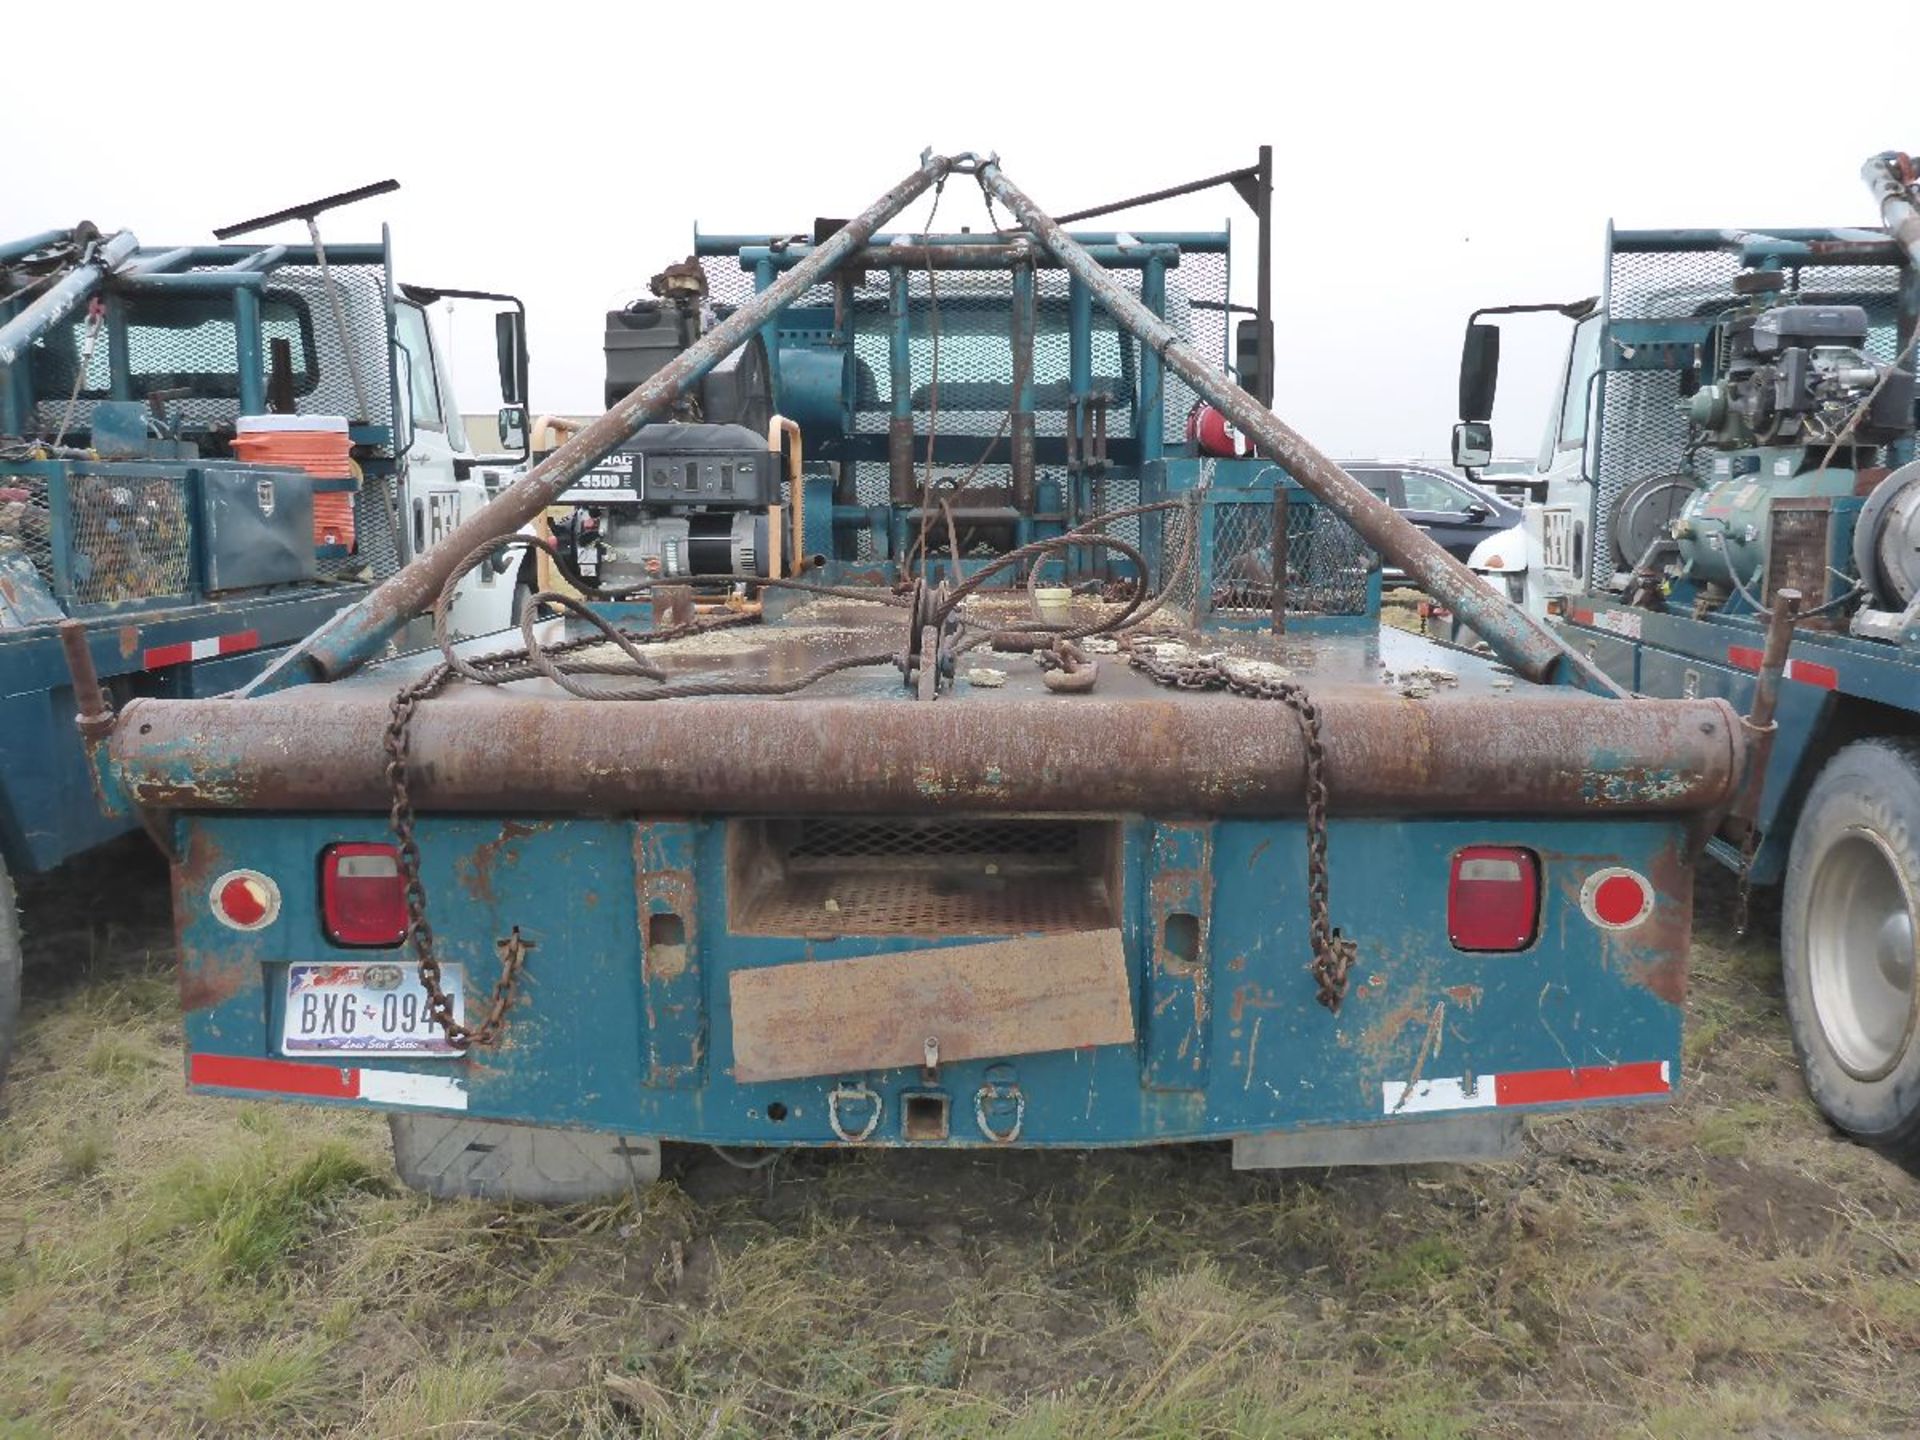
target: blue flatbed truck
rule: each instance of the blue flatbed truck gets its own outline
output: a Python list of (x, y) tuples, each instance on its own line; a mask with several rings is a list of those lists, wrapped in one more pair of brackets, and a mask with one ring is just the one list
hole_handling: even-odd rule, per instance
[[(1915, 337), (1920, 331), (1920, 203), (1913, 160), (1888, 152), (1863, 167), (1886, 228), (1608, 231), (1604, 295), (1562, 311), (1577, 315), (1560, 394), (1538, 462), (1543, 503), (1529, 507), (1511, 563), (1474, 563), (1559, 626), (1572, 644), (1626, 688), (1655, 697), (1717, 697), (1772, 713), (1763, 783), (1747, 813), (1707, 847), (1748, 888), (1778, 896), (1784, 991), (1793, 1040), (1812, 1098), (1838, 1129), (1912, 1163), (1920, 1152), (1920, 689), (1920, 468), (1916, 456)], [(1463, 353), (1461, 434), (1480, 452), (1497, 369), (1497, 342), (1477, 315)], [(1769, 630), (1784, 643), (1770, 657)]]
[[(18, 1003), (23, 952), (12, 878), (40, 875), (136, 826), (136, 818), (102, 811), (82, 743), (61, 635), (63, 625), (118, 704), (140, 697), (205, 698), (233, 691), (485, 501), (487, 485), (449, 421), (453, 395), (422, 304), (392, 286), (389, 244), (243, 244), (142, 247), (132, 234), (83, 226), (0, 243), (0, 770), (0, 1076), (4, 1074)], [(347, 421), (352, 477), (312, 478), (302, 468), (235, 458), (234, 437), (243, 418), (270, 414)], [(514, 577), (485, 572), (461, 596), (458, 628), (485, 631), (509, 622)], [(355, 524), (336, 533), (315, 531), (314, 510), (330, 494), (350, 504)], [(360, 192), (269, 219), (310, 218)], [(525, 384), (516, 318), (512, 349), (516, 388)]]
[[(870, 208), (805, 236), (701, 236), (698, 263), (663, 271), (650, 300), (608, 318), (611, 408), (454, 533), (226, 701), (145, 697), (116, 709), (76, 676), (103, 794), (164, 828), (172, 855), (190, 1086), (205, 1093), (387, 1110), (402, 1178), (432, 1192), (574, 1200), (655, 1177), (663, 1141), (732, 1146), (1092, 1146), (1228, 1139), (1245, 1168), (1510, 1155), (1529, 1112), (1670, 1099), (1679, 1083), (1694, 855), (1740, 787), (1749, 750), (1726, 702), (1632, 700), (1310, 447), (1226, 372), (1226, 233), (1066, 232), (989, 160), (929, 155)], [(560, 496), (574, 508), (539, 545), (585, 600), (555, 590), (517, 631), (380, 660), (390, 635)], [(1459, 606), (1494, 648), (1477, 658), (1378, 626), (1380, 553)], [(917, 196), (978, 182), (1004, 226), (931, 236), (884, 229)], [(1196, 402), (1219, 406), (1267, 458), (1215, 460), (1168, 436)], [(687, 413), (695, 386), (732, 365), (727, 406)], [(1249, 387), (1268, 344), (1237, 346)], [(639, 361), (634, 333), (674, 337)]]

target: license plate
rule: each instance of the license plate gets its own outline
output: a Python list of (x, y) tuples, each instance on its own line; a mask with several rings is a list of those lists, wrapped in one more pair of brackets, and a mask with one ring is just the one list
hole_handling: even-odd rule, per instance
[[(426, 991), (419, 981), (417, 964), (398, 962), (298, 964), (289, 965), (282, 1039), (282, 1054), (361, 1053), (452, 1055), (461, 1053), (429, 1015)], [(451, 999), (455, 1021), (464, 1021), (464, 974), (460, 965), (443, 965), (440, 984)]]

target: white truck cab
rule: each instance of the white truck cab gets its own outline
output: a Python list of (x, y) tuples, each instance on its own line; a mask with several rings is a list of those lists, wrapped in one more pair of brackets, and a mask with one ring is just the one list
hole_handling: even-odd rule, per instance
[[(1575, 319), (1554, 401), (1544, 430), (1531, 481), (1533, 496), (1522, 508), (1521, 523), (1482, 542), (1469, 557), (1469, 567), (1536, 617), (1546, 616), (1550, 602), (1584, 589), (1588, 570), (1593, 486), (1587, 467), (1588, 429), (1593, 410), (1592, 382), (1597, 369), (1605, 315), (1597, 300), (1560, 305), (1500, 307), (1500, 313), (1556, 311)], [(1498, 330), (1477, 323), (1481, 311), (1470, 322), (1462, 369), (1463, 410), (1490, 410), (1498, 342), (1475, 341), (1475, 331)], [(1491, 435), (1483, 413), (1480, 419), (1466, 419), (1454, 428), (1454, 463), (1470, 473), (1491, 453)], [(1484, 403), (1478, 404), (1468, 390), (1484, 375)]]
[[(505, 480), (507, 469), (525, 462), (524, 435), (525, 358), (522, 311), (511, 297), (403, 286), (393, 300), (393, 328), (403, 479), (402, 494), (401, 563), (406, 563), (433, 546), (486, 503)], [(520, 439), (521, 454), (474, 454), (451, 381), (445, 339), (428, 306), (454, 294), (511, 303), (514, 309), (499, 311), (501, 342), (502, 441)], [(499, 632), (517, 622), (517, 567), (509, 562), (479, 565), (458, 585), (450, 612), (455, 632), (471, 635)]]

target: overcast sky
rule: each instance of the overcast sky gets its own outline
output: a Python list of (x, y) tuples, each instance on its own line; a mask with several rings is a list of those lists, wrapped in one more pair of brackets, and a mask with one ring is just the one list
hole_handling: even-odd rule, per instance
[[(368, 239), (390, 222), (401, 279), (519, 293), (530, 307), (535, 409), (598, 409), (603, 312), (641, 293), (648, 275), (689, 251), (692, 230), (804, 230), (815, 215), (853, 213), (908, 171), (922, 149), (999, 151), (1008, 174), (1056, 214), (1251, 162), (1260, 141), (1276, 146), (1277, 411), (1323, 448), (1341, 456), (1443, 454), (1453, 411), (1460, 327), (1475, 306), (1595, 294), (1605, 226), (1875, 224), (1858, 166), (1870, 152), (1920, 146), (1920, 104), (1891, 58), (1909, 54), (1920, 28), (1914, 0), (1859, 0), (1838, 20), (1809, 5), (1347, 4), (1295, 15), (1282, 5), (977, 5), (934, 7), (586, 4), (334, 4), (224, 8), (199, 20), (149, 4), (15, 7), (8, 18), (10, 141), (0, 152), (0, 234), (23, 234), (87, 218), (155, 245), (209, 241), (211, 227), (392, 175), (404, 189), (329, 218), (329, 238)], [(1565, 326), (1546, 319), (1509, 333), (1495, 430), (1500, 454), (1533, 453)], [(1129, 216), (1134, 228), (1233, 226), (1250, 242), (1250, 217), (1228, 191)], [(486, 362), (454, 316), (466, 410), (493, 404)], [(985, 223), (974, 188), (949, 189), (941, 226)], [(1237, 292), (1252, 285), (1251, 245), (1235, 254)]]

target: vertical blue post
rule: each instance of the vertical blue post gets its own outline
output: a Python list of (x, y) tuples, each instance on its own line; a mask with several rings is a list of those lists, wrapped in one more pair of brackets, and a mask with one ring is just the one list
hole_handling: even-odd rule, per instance
[(243, 415), (261, 414), (265, 410), (264, 366), (258, 291), (245, 284), (234, 289), (234, 299), (239, 413)]
[(1091, 290), (1076, 276), (1068, 284), (1069, 355), (1068, 472), (1062, 495), (1065, 528), (1071, 528), (1089, 513), (1090, 501), (1087, 461), (1092, 438), (1088, 402), (1093, 388), (1092, 331), (1093, 304)]
[[(777, 311), (760, 329), (765, 348), (772, 399), (776, 413), (782, 410), (779, 360), (778, 329), (780, 316)], [(758, 294), (772, 287), (776, 278), (771, 258), (763, 258), (755, 263), (755, 290)]]
[(117, 294), (109, 294), (104, 301), (105, 314), (103, 323), (106, 333), (109, 363), (109, 394), (111, 399), (118, 401), (132, 400), (130, 346), (125, 300)]
[(904, 265), (889, 268), (889, 378), (890, 412), (888, 447), (889, 487), (888, 536), (885, 551), (897, 559), (905, 555), (906, 509), (916, 503), (918, 490), (914, 473), (913, 375), (911, 338), (910, 277)]
[[(1165, 404), (1163, 362), (1159, 354), (1144, 344), (1140, 346), (1139, 402), (1136, 414), (1135, 433), (1139, 442), (1141, 463), (1162, 458)], [(1164, 262), (1154, 259), (1148, 261), (1142, 276), (1141, 301), (1156, 317), (1164, 319), (1166, 304), (1166, 279)]]
[(1036, 320), (1036, 287), (1034, 266), (1029, 262), (1014, 265), (1011, 276), (1011, 327), (1013, 393), (1010, 420), (1012, 500), (1017, 513), (1015, 524), (1017, 545), (1027, 545), (1033, 538), (1033, 515), (1036, 508), (1035, 459), (1035, 438), (1036, 434), (1034, 376)]

